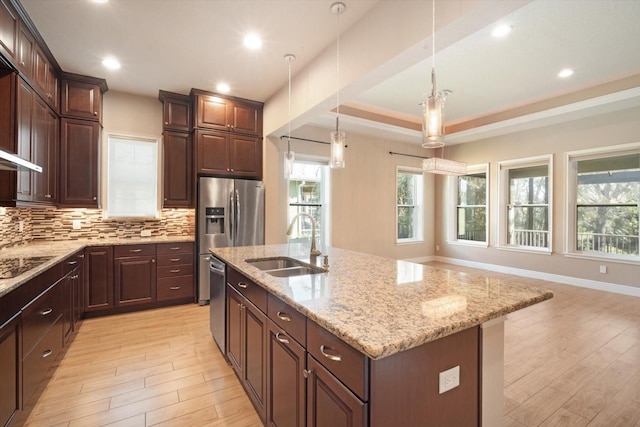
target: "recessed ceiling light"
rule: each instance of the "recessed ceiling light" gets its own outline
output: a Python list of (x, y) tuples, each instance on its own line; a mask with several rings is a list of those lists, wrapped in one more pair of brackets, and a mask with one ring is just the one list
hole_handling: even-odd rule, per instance
[(230, 91), (230, 86), (226, 83), (220, 83), (216, 85), (216, 90), (221, 93), (229, 93)]
[(558, 74), (558, 77), (562, 78), (566, 78), (571, 76), (574, 74), (574, 70), (569, 68), (564, 68), (566, 69), (562, 69)]
[(104, 59), (103, 58), (102, 64), (107, 68), (112, 70), (116, 70), (121, 68), (121, 64), (120, 63), (116, 58), (112, 57), (108, 57)]
[(509, 25), (501, 25), (493, 29), (491, 34), (493, 37), (500, 38), (504, 37), (509, 34), (512, 30), (513, 27)]
[(110, 1), (108, 0), (91, 0), (92, 2), (97, 3), (107, 3)]
[(255, 50), (261, 48), (262, 44), (262, 41), (259, 35), (255, 33), (250, 33), (245, 36), (244, 41), (243, 41), (245, 46), (250, 49)]

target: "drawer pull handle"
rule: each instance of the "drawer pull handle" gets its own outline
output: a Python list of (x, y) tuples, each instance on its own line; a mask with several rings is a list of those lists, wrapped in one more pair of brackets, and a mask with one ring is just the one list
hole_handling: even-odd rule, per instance
[(181, 247), (172, 247), (168, 249), (175, 251), (182, 249), (181, 248)]
[(142, 249), (132, 249), (130, 250), (129, 251), (129, 252), (134, 253), (138, 253), (142, 251)]
[(53, 312), (53, 310), (52, 308), (48, 308), (43, 310), (39, 313), (43, 316), (49, 315), (49, 314)]
[(179, 290), (180, 288), (180, 286), (173, 286), (168, 289), (172, 290)]
[(73, 265), (77, 264), (77, 261), (70, 261), (66, 263), (69, 265)]
[(178, 269), (173, 269), (175, 270), (170, 270), (171, 273), (178, 273), (182, 270)]
[(338, 354), (331, 354), (324, 350), (327, 349), (332, 351), (336, 351), (328, 347), (323, 346), (325, 345), (321, 345), (320, 348), (322, 355), (329, 359), (333, 361), (340, 362), (342, 357)]
[[(275, 334), (277, 335), (275, 336), (278, 341), (285, 344), (289, 344), (290, 342), (284, 335), (279, 332)], [(283, 336), (285, 337), (282, 337)]]
[(285, 313), (279, 311), (278, 313), (277, 311), (277, 317), (282, 320), (285, 321), (290, 322), (291, 320), (290, 316)]
[(173, 262), (179, 262), (180, 260), (180, 258), (171, 258), (170, 261)]
[(238, 285), (238, 287), (245, 289), (249, 287), (248, 286), (247, 284), (243, 282), (239, 282)]
[(43, 352), (41, 357), (44, 358), (48, 357), (54, 352), (50, 349), (47, 350)]

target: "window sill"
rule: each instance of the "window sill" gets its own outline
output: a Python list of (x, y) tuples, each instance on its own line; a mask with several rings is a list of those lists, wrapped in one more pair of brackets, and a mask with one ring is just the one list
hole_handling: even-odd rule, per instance
[(405, 240), (396, 240), (396, 245), (405, 245), (416, 244), (420, 244), (424, 243), (424, 240), (412, 239), (407, 239)]
[(497, 246), (497, 249), (507, 251), (527, 253), (532, 254), (547, 255), (551, 255), (552, 253), (551, 249), (547, 248), (539, 248), (519, 246)]
[(484, 248), (488, 248), (488, 243), (486, 242), (469, 241), (465, 240), (454, 240), (450, 241), (445, 242), (451, 245), (458, 246), (477, 247)]
[(562, 254), (567, 258), (571, 258), (607, 262), (634, 265), (640, 265), (640, 257), (626, 256), (615, 256), (602, 254), (602, 255), (597, 254), (573, 252), (566, 252)]

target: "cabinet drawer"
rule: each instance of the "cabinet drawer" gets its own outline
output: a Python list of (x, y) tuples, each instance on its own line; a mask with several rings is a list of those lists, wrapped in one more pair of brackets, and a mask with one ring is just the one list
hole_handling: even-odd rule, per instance
[(165, 278), (159, 278), (157, 281), (157, 301), (178, 299), (192, 297), (194, 296), (193, 281), (193, 275)]
[(163, 278), (181, 276), (189, 275), (193, 274), (193, 265), (176, 265), (172, 266), (162, 266), (164, 267), (158, 266), (157, 269), (157, 278)]
[(159, 254), (157, 258), (159, 267), (163, 266), (182, 265), (193, 264), (193, 254), (191, 253), (162, 254), (158, 252)]
[(120, 257), (145, 256), (156, 255), (156, 246), (152, 244), (148, 244), (146, 245), (123, 245), (114, 247), (114, 257)]
[(184, 253), (189, 253), (193, 254), (194, 250), (194, 243), (190, 242), (182, 242), (178, 243), (163, 243), (157, 245), (157, 255), (169, 254)]
[(23, 402), (26, 405), (51, 366), (60, 353), (62, 348), (63, 336), (63, 322), (60, 318), (50, 329), (29, 355), (23, 361)]
[(346, 385), (350, 389), (364, 401), (368, 401), (368, 358), (334, 335), (312, 321), (307, 321), (307, 351), (311, 354), (324, 366)]
[(51, 326), (52, 326), (63, 313), (63, 288), (60, 282), (49, 289), (25, 308), (23, 314), (23, 355), (27, 355)]
[(227, 282), (231, 285), (249, 301), (265, 313), (267, 312), (267, 294), (266, 290), (245, 277), (232, 268), (228, 267), (227, 270)]
[(268, 317), (277, 325), (301, 344), (306, 347), (306, 317), (287, 304), (271, 294), (268, 294)]

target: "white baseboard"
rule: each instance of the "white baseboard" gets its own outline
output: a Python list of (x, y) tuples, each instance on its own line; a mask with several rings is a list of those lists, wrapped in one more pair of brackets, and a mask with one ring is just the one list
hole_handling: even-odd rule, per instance
[(431, 256), (412, 259), (407, 261), (423, 263), (434, 261), (475, 268), (520, 276), (527, 277), (581, 287), (627, 295), (631, 296), (640, 297), (640, 288), (629, 286), (591, 280), (536, 271), (503, 266), (438, 256)]

